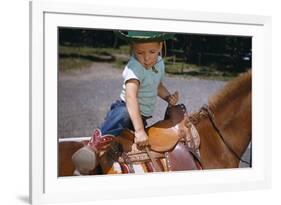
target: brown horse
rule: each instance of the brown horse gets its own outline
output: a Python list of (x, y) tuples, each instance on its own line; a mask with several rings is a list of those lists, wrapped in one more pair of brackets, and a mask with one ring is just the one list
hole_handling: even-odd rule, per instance
[[(189, 119), (195, 126), (200, 136), (200, 159), (203, 169), (226, 168), (235, 168), (239, 166), (239, 162), (251, 139), (251, 71), (243, 74), (231, 81), (221, 90), (209, 98), (208, 106), (203, 107), (197, 112), (190, 115)], [(88, 139), (77, 141), (69, 140), (59, 142), (59, 176), (72, 176), (75, 169), (70, 157), (80, 148), (84, 146)], [(177, 141), (174, 133), (167, 135), (170, 140), (165, 140), (168, 146), (173, 142)], [(110, 169), (102, 172), (106, 173), (120, 173)], [(169, 126), (172, 127), (179, 122)], [(155, 137), (157, 145), (158, 140)], [(182, 118), (178, 121), (182, 122)], [(150, 129), (153, 131), (158, 129)], [(157, 122), (161, 124), (162, 122)]]
[(204, 169), (223, 168), (234, 168), (239, 166), (239, 162), (243, 154), (247, 148), (251, 140), (252, 120), (251, 102), (252, 90), (251, 92), (252, 78), (250, 71), (242, 74), (235, 79), (229, 82), (223, 89), (219, 91), (213, 96), (209, 98), (208, 105), (208, 109), (202, 109), (197, 113), (193, 114), (190, 119), (195, 125), (199, 133), (201, 141), (200, 149), (201, 157), (201, 161)]

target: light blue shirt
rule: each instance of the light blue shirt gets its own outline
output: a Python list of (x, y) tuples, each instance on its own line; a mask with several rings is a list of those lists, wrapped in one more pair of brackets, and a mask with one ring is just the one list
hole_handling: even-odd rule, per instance
[(124, 102), (125, 100), (125, 84), (127, 80), (132, 79), (136, 79), (140, 82), (140, 86), (138, 92), (138, 100), (140, 108), (141, 114), (144, 116), (152, 116), (155, 108), (156, 101), (159, 83), (163, 80), (165, 74), (165, 70), (164, 63), (162, 57), (159, 56), (157, 62), (154, 66), (157, 71), (158, 72), (155, 72), (151, 69), (147, 69), (140, 64), (134, 56), (131, 56), (122, 74), (124, 79), (121, 92), (120, 97)]

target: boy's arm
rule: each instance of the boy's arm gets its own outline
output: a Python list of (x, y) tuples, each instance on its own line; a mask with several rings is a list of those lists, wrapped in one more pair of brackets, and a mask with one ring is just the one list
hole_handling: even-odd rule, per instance
[(126, 101), (126, 106), (128, 110), (129, 114), (135, 130), (135, 143), (136, 143), (140, 146), (144, 146), (148, 145), (148, 137), (145, 131), (141, 115), (140, 110), (139, 104), (137, 99), (137, 95), (139, 87), (139, 81), (135, 79), (131, 79), (126, 82), (125, 86), (126, 90), (126, 97), (125, 95)]
[(178, 101), (179, 97), (178, 91), (177, 90), (174, 94), (170, 94), (168, 90), (161, 81), (158, 86), (158, 96), (167, 102), (171, 105), (176, 105)]

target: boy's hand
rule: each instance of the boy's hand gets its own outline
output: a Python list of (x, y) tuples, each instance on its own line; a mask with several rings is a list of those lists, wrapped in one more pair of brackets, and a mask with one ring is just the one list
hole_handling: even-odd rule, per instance
[(144, 131), (135, 132), (135, 138), (134, 140), (137, 145), (141, 148), (142, 148), (148, 145), (148, 137), (145, 131), (143, 130)]
[(176, 105), (179, 99), (179, 94), (177, 90), (176, 92), (168, 96), (167, 101), (169, 104), (173, 106)]

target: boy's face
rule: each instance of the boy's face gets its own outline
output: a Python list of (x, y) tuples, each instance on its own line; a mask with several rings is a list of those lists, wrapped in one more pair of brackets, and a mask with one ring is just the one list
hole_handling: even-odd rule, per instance
[(133, 51), (138, 61), (147, 69), (151, 68), (153, 66), (157, 63), (157, 59), (160, 51), (161, 51), (162, 47), (162, 42), (150, 42), (146, 43), (136, 43), (132, 45)]

